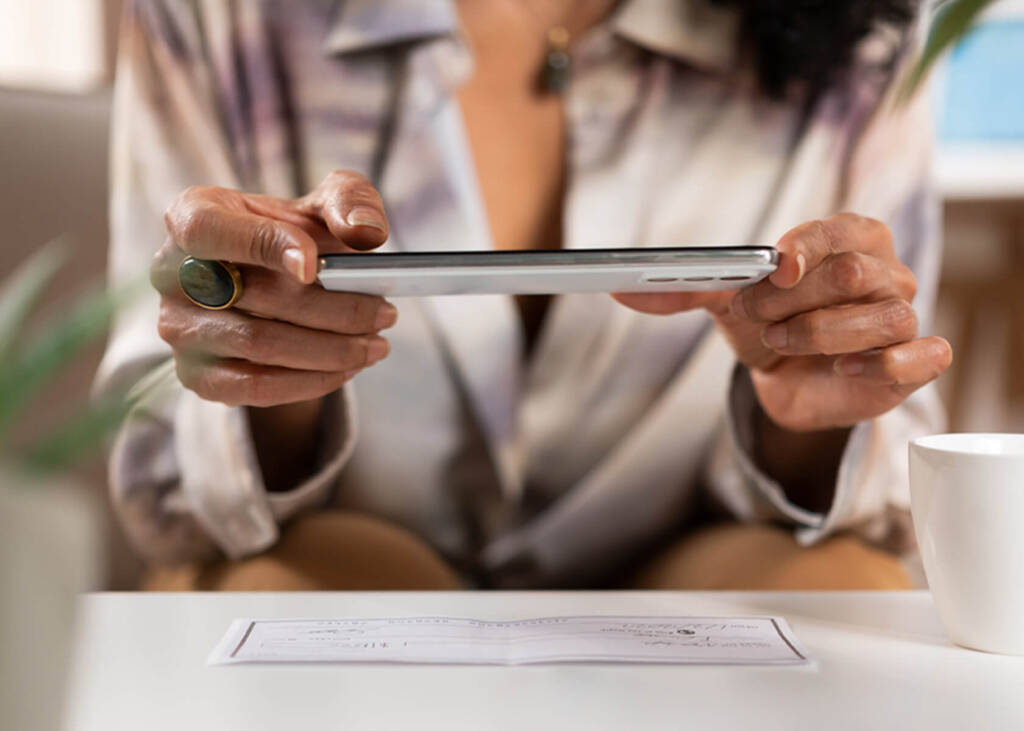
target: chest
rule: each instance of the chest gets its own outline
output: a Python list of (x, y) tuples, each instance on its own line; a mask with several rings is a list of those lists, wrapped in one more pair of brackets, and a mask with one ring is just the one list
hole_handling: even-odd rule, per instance
[(538, 69), (547, 49), (538, 25), (521, 12), (503, 18), (492, 12), (483, 12), (478, 3), (462, 3), (461, 18), (466, 40), (473, 52), (473, 72), (456, 94), (494, 245), (500, 249), (545, 249), (561, 247), (561, 215), (565, 184), (566, 140), (564, 106), (561, 95), (539, 91)]

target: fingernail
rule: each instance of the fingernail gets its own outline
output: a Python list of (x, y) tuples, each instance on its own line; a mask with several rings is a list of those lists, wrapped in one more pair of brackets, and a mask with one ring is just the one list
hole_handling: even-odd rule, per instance
[(389, 348), (388, 341), (382, 338), (372, 338), (367, 347), (367, 359), (370, 364), (378, 362), (388, 354)]
[(865, 369), (865, 364), (862, 358), (855, 357), (847, 357), (836, 360), (835, 364), (835, 368), (839, 374), (851, 377), (861, 375)]
[(282, 256), (282, 261), (285, 269), (295, 276), (300, 281), (306, 283), (305, 268), (306, 257), (304, 253), (298, 249), (290, 248), (285, 250)]
[(783, 324), (775, 324), (765, 328), (762, 332), (762, 341), (769, 348), (779, 350), (777, 349), (785, 348), (788, 342), (788, 335), (787, 326)]
[(346, 217), (346, 222), (351, 226), (363, 226), (375, 228), (381, 231), (385, 231), (385, 224), (380, 214), (377, 210), (367, 206), (357, 206), (350, 210)]
[(796, 256), (796, 260), (798, 268), (797, 282), (801, 281), (806, 271), (806, 259), (802, 253), (798, 253)]
[(733, 298), (730, 307), (731, 310), (734, 315), (741, 318), (747, 318), (747, 314), (744, 302), (744, 298), (741, 293), (737, 293)]
[(374, 325), (374, 330), (382, 330), (391, 327), (396, 323), (398, 315), (397, 307), (386, 301), (380, 308), (377, 313)]

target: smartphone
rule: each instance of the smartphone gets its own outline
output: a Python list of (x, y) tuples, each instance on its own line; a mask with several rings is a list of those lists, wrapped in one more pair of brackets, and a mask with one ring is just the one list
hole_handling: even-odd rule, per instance
[(776, 269), (778, 256), (776, 250), (769, 246), (729, 247), (632, 248), (541, 251), (488, 251), (348, 254), (324, 255), (319, 259), (319, 280), (325, 289), (388, 296), (416, 296), (470, 294), (561, 294), (591, 292), (663, 292), (737, 289), (763, 279)]

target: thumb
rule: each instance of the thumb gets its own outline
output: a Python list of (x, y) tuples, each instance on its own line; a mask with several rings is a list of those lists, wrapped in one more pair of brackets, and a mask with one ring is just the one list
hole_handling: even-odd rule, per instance
[(714, 314), (727, 312), (734, 293), (730, 291), (716, 291), (712, 292), (670, 292), (648, 293), (613, 293), (612, 297), (620, 303), (632, 309), (649, 314), (664, 315), (703, 308)]

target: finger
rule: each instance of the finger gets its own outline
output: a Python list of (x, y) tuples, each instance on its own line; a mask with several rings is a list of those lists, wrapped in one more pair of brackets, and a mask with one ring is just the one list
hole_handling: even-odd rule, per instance
[(724, 312), (733, 296), (731, 292), (665, 292), (663, 293), (615, 293), (611, 295), (616, 301), (632, 309), (649, 314), (664, 315), (701, 308), (705, 308), (713, 312)]
[(184, 299), (180, 287), (178, 276), (178, 270), (186, 255), (169, 237), (154, 255), (150, 268), (150, 281), (153, 287), (162, 295), (170, 297), (179, 297)]
[(712, 313), (713, 319), (720, 331), (727, 339), (736, 355), (737, 360), (752, 370), (771, 370), (785, 358), (764, 345), (761, 338), (761, 333), (763, 326), (748, 319), (738, 318), (728, 311), (724, 314)]
[(316, 277), (317, 247), (312, 237), (295, 224), (258, 215), (246, 210), (237, 210), (214, 202), (200, 189), (190, 188), (184, 192), (165, 214), (167, 230), (178, 247), (188, 254), (198, 258), (224, 260), (237, 263), (261, 266), (292, 275), (300, 282), (309, 283)]
[[(332, 172), (312, 193), (296, 201), (297, 209), (308, 215), (314, 215), (321, 219), (335, 238), (348, 247), (359, 250), (369, 250), (381, 245), (388, 238), (388, 225), (382, 201), (378, 192), (366, 178), (357, 172), (340, 170)], [(344, 253), (325, 251), (321, 253)]]
[(801, 313), (841, 304), (898, 298), (911, 301), (916, 289), (913, 273), (899, 262), (888, 262), (880, 258), (859, 252), (844, 252), (829, 256), (817, 267), (809, 271), (798, 286), (788, 289), (780, 288), (767, 279), (738, 291), (732, 302), (732, 310), (738, 317), (745, 317), (758, 322), (777, 322)]
[(910, 304), (903, 300), (894, 299), (875, 303), (826, 308), (798, 315), (783, 322), (770, 325), (762, 330), (762, 340), (765, 346), (783, 355), (802, 355), (851, 353), (888, 346), (916, 338), (917, 322), (916, 314)]
[(351, 253), (357, 251), (341, 243), (330, 231), (324, 222), (315, 211), (299, 210), (300, 201), (255, 194), (248, 194), (240, 198), (240, 204), (242, 208), (256, 215), (293, 224), (313, 239), (317, 246), (318, 252), (343, 253)]
[(183, 311), (188, 306), (165, 300), (162, 304), (158, 327), (159, 335), (177, 351), (203, 354), (209, 356), (246, 360), (250, 362), (296, 369), (329, 372), (364, 368), (386, 357), (389, 347), (386, 340), (376, 335), (347, 336), (299, 327), (278, 321), (253, 317), (231, 310), (212, 312), (203, 310)]
[(328, 291), (317, 285), (301, 285), (272, 271), (256, 268), (245, 268), (242, 273), (244, 285), (242, 294), (234, 308), (262, 317), (287, 322), (303, 327), (342, 334), (364, 334), (373, 333), (393, 326), (397, 322), (398, 312), (395, 306), (380, 297), (360, 294)]
[(933, 336), (895, 345), (875, 351), (841, 356), (835, 360), (835, 371), (841, 375), (896, 386), (910, 386), (915, 389), (935, 379), (949, 367), (952, 361), (952, 350), (948, 342), (942, 338)]
[(239, 360), (229, 360), (213, 362), (202, 362), (187, 358), (176, 358), (176, 366), (178, 377), (182, 384), (204, 399), (224, 403), (230, 406), (245, 406), (268, 407), (320, 398), (336, 390), (355, 375), (358, 371), (336, 372), (304, 371), (256, 364)]
[(815, 269), (829, 256), (846, 251), (853, 251), (885, 257), (894, 256), (891, 232), (885, 225), (877, 220), (849, 213), (841, 213), (824, 220), (808, 222), (788, 231), (775, 246), (780, 255), (777, 269), (768, 277), (772, 283), (784, 289), (792, 288), (809, 272)]

